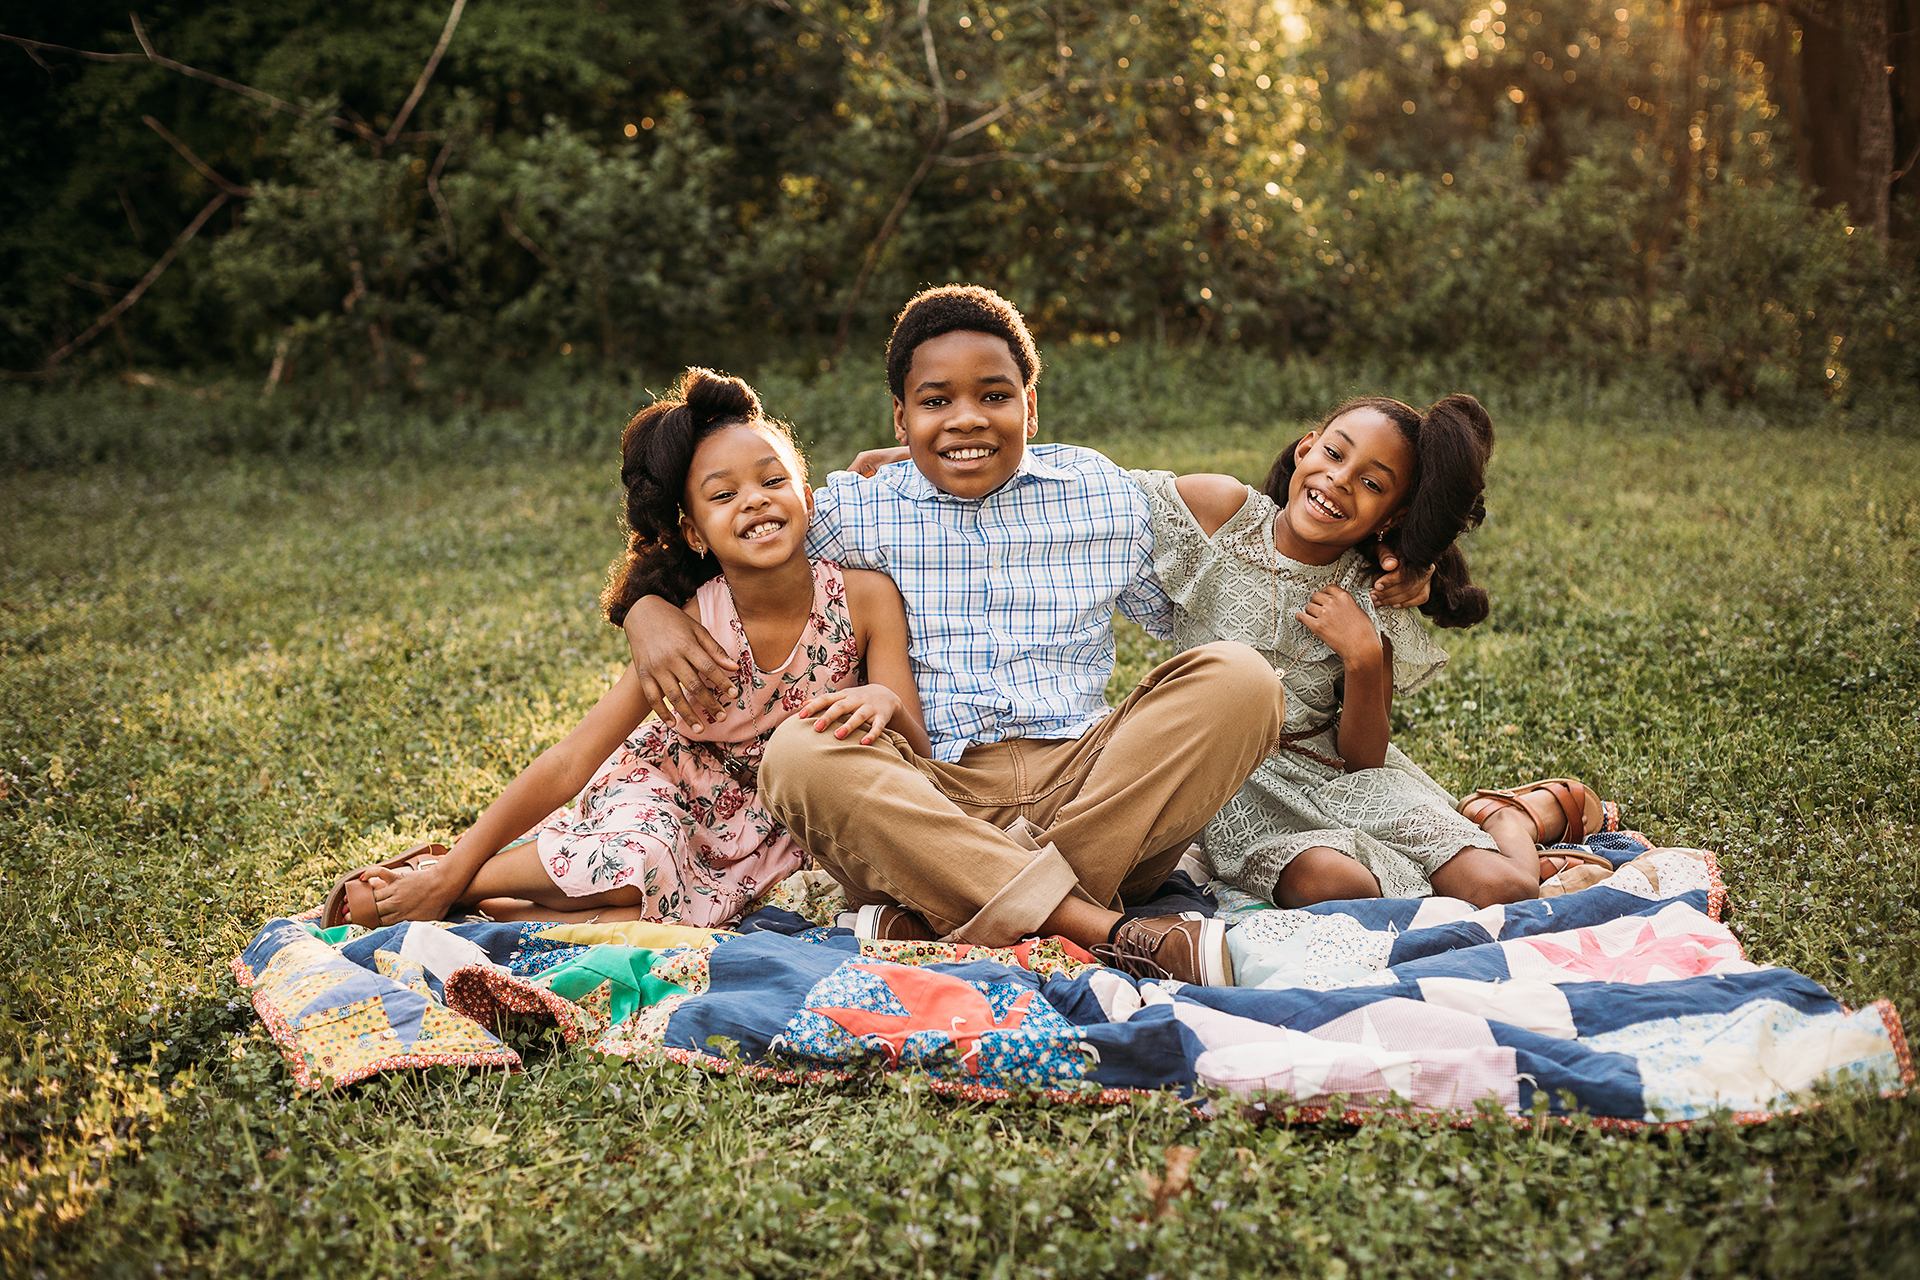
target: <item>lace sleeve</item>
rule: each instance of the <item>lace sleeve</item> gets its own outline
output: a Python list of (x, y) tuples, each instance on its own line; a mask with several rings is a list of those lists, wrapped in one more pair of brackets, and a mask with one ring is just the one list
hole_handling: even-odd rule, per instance
[(1374, 612), (1380, 634), (1393, 645), (1393, 683), (1396, 696), (1407, 696), (1418, 692), (1433, 680), (1447, 664), (1448, 654), (1433, 639), (1421, 621), (1417, 609), (1380, 609)]
[(1149, 507), (1153, 542), (1152, 560), (1154, 570), (1171, 598), (1180, 600), (1217, 552), (1178, 495), (1175, 474), (1169, 471), (1132, 470), (1127, 475), (1146, 495)]

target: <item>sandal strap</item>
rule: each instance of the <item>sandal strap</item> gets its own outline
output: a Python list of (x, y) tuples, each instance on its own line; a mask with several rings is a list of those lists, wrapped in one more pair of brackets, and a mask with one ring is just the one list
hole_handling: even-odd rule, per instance
[[(1500, 808), (1515, 808), (1526, 816), (1533, 828), (1535, 844), (1546, 844), (1539, 822), (1520, 798), (1523, 794), (1543, 790), (1559, 805), (1565, 818), (1565, 832), (1560, 838), (1560, 843), (1581, 844), (1587, 834), (1585, 820), (1585, 801), (1588, 793), (1584, 785), (1576, 780), (1555, 778), (1525, 784), (1516, 788), (1475, 790), (1459, 807), (1460, 812), (1478, 825), (1492, 812)], [(1467, 813), (1470, 806), (1477, 809), (1477, 813)]]
[(372, 886), (365, 879), (356, 877), (345, 884), (346, 913), (349, 922), (365, 928), (376, 929), (381, 927), (377, 902)]
[(1565, 818), (1565, 828), (1560, 843), (1581, 844), (1585, 837), (1584, 803), (1584, 788), (1577, 783), (1569, 784), (1566, 780), (1553, 779), (1544, 781), (1542, 788), (1558, 802)]

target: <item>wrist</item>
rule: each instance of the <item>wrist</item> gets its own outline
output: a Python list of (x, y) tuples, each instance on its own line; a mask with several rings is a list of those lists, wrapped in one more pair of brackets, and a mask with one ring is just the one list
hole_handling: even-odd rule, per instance
[(1384, 669), (1384, 653), (1382, 648), (1377, 642), (1356, 652), (1345, 653), (1341, 655), (1346, 671), (1350, 674), (1377, 674)]

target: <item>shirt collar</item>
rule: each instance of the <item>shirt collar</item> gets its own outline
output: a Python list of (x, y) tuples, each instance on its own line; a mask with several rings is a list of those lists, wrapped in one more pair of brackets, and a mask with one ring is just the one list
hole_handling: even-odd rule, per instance
[(1028, 480), (1071, 480), (1071, 473), (1036, 456), (1034, 447), (1030, 442), (1024, 450), (1020, 465), (1006, 483), (982, 499), (964, 499), (937, 489), (909, 459), (881, 468), (876, 474), (905, 498), (916, 501), (982, 502), (998, 494), (1007, 493)]

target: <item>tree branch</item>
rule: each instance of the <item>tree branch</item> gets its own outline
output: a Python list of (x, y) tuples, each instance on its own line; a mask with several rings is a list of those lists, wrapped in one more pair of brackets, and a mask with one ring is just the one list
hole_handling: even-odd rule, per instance
[[(104, 53), (33, 41), (0, 32), (0, 39), (17, 44), (44, 68), (46, 64), (35, 53), (39, 49), (55, 50), (102, 62), (149, 62), (216, 85), (250, 98), (276, 110), (304, 118), (309, 114), (306, 109), (267, 93), (164, 57), (155, 52), (136, 15), (130, 15), (135, 33), (145, 52), (140, 54)], [(362, 125), (337, 117), (328, 117), (327, 124), (353, 132), (365, 140), (378, 143), (381, 136)]]
[(1061, 87), (1053, 81), (1044, 84), (1006, 101), (999, 106), (952, 131), (948, 136), (948, 142), (957, 141), (1000, 120), (1013, 111)]
[(1889, 185), (1899, 182), (1914, 168), (1916, 162), (1920, 162), (1920, 144), (1917, 145), (1905, 164), (1899, 169), (1891, 174), (1889, 180)]
[(1051, 153), (1046, 152), (1024, 153), (1005, 151), (995, 151), (961, 157), (957, 156), (941, 155), (936, 157), (936, 163), (943, 166), (961, 168), (1002, 161), (1010, 161), (1026, 163), (1043, 163), (1052, 159)]
[(23, 48), (39, 65), (50, 70), (45, 62), (37, 58), (36, 50), (48, 50), (74, 54), (81, 57), (100, 62), (141, 61), (148, 60), (144, 54), (121, 53), (103, 53), (36, 41), (0, 32), (0, 39), (13, 43)]
[(854, 314), (869, 278), (918, 187), (931, 170), (948, 139), (949, 109), (928, 16), (929, 0), (919, 0), (918, 13), (930, 81), (938, 116), (933, 134), (922, 160), (896, 200), (870, 246), (841, 315), (829, 359), (835, 362), (844, 351)]
[(40, 376), (48, 376), (62, 360), (101, 333), (137, 301), (209, 219), (230, 197), (227, 191), (219, 191), (142, 278), (125, 296), (78, 336), (48, 357)]
[(306, 110), (273, 95), (158, 55), (144, 31), (137, 14), (130, 14), (132, 26), (148, 60), (156, 64), (227, 89), (260, 102), (277, 110), (303, 117), (307, 114)]
[(80, 288), (111, 298), (117, 298), (123, 296), (126, 291), (92, 281), (83, 280), (74, 273), (69, 272), (64, 275), (64, 281), (72, 286)]
[(244, 198), (253, 195), (251, 189), (232, 183), (215, 171), (195, 154), (181, 141), (152, 116), (143, 114), (142, 121), (166, 141), (204, 177), (227, 195)]
[(509, 234), (525, 249), (550, 269), (564, 276), (565, 273), (558, 262), (520, 229), (511, 213), (503, 206), (499, 210), (502, 221)]
[(454, 0), (439, 40), (401, 109), (396, 116), (384, 140), (387, 145), (392, 145), (397, 139), (404, 124), (423, 94), (446, 50), (463, 13), (466, 0)]
[(453, 131), (448, 134), (444, 145), (429, 171), (426, 182), (427, 189), (440, 215), (450, 254), (457, 253), (455, 231), (449, 206), (440, 190), (439, 179), (445, 164), (459, 139), (458, 131)]

